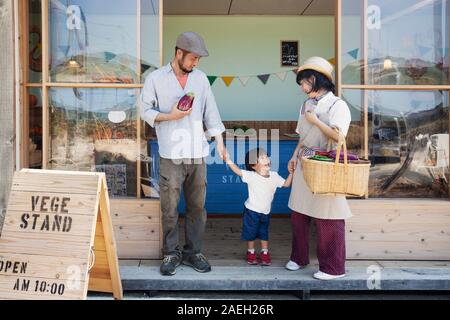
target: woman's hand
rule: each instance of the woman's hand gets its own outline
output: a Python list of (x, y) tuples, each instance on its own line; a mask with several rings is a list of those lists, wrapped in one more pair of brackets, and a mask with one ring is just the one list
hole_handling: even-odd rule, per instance
[(305, 117), (307, 121), (314, 125), (318, 125), (317, 124), (319, 120), (315, 112), (311, 111), (307, 111), (305, 114)]
[(289, 173), (294, 173), (295, 170), (297, 165), (297, 157), (293, 156), (295, 157), (292, 157), (288, 163), (288, 169)]

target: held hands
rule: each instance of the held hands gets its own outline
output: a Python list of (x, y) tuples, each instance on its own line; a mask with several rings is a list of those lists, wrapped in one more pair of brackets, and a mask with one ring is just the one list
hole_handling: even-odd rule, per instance
[(293, 174), (297, 165), (297, 161), (298, 161), (297, 157), (292, 157), (290, 161), (288, 163), (288, 172), (292, 174), (292, 172)]

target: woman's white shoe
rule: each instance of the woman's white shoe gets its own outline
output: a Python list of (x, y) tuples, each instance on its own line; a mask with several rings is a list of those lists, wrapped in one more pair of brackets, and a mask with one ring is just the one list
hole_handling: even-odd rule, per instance
[(287, 270), (294, 271), (298, 270), (302, 268), (302, 266), (298, 265), (298, 264), (291, 260), (285, 265), (287, 266), (285, 266)]
[(345, 274), (339, 275), (332, 275), (325, 273), (321, 271), (317, 271), (319, 272), (314, 273), (313, 277), (316, 279), (323, 280), (331, 280), (339, 278), (345, 277)]

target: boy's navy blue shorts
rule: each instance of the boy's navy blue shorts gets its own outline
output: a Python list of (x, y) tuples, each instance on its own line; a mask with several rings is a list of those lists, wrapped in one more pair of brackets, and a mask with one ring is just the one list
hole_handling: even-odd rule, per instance
[(267, 241), (269, 240), (269, 232), (270, 214), (264, 214), (260, 213), (244, 208), (243, 221), (242, 235), (241, 239), (245, 241), (252, 241), (256, 239)]

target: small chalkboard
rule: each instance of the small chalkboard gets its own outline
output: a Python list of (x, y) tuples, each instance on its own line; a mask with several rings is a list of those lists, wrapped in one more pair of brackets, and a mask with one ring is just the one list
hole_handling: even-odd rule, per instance
[(299, 66), (298, 41), (283, 41), (282, 39), (281, 44), (281, 65), (282, 67), (286, 67)]

